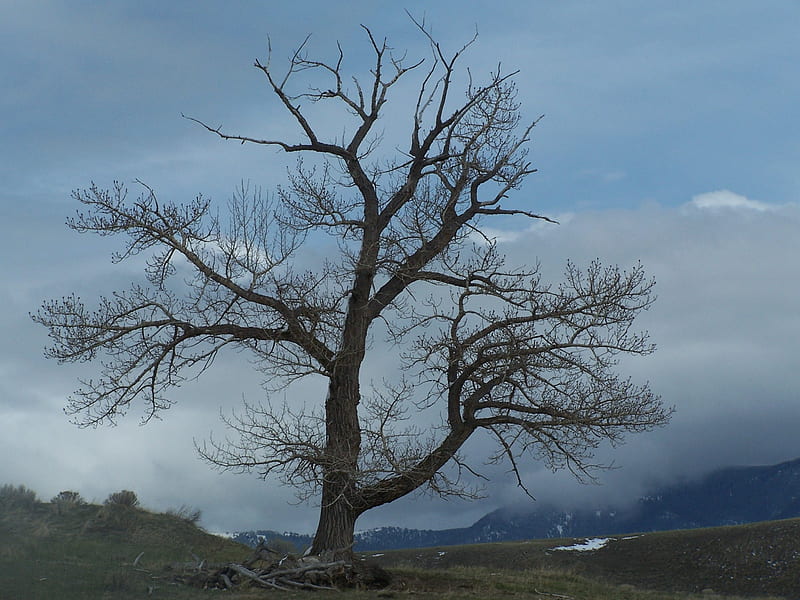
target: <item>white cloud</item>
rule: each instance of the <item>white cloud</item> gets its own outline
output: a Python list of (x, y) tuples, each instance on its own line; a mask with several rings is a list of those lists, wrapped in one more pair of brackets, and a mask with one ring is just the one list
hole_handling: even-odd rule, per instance
[[(504, 244), (517, 242), (532, 234), (546, 234), (550, 232), (556, 233), (558, 225), (542, 219), (534, 219), (523, 229), (510, 229), (487, 227), (483, 226), (480, 228), (483, 235), (474, 232), (471, 237), (476, 243), (485, 243), (487, 239), (495, 242), (499, 244)], [(565, 212), (554, 215), (542, 215), (554, 220), (560, 225), (564, 225), (568, 223), (573, 219), (575, 213), (569, 212)]]
[(715, 211), (728, 210), (751, 211), (762, 212), (771, 210), (775, 210), (777, 206), (754, 200), (728, 190), (716, 190), (718, 191), (708, 192), (694, 196), (687, 206), (697, 209)]

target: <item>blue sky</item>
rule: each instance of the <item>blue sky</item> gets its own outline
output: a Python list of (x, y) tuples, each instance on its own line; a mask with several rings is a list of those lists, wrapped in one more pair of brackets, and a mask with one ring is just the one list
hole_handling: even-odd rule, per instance
[[(625, 366), (633, 376), (647, 379), (678, 411), (668, 428), (632, 438), (625, 447), (600, 452), (622, 468), (605, 475), (603, 486), (579, 487), (565, 474), (551, 474), (532, 462), (525, 467), (534, 494), (549, 501), (627, 497), (654, 481), (692, 475), (722, 465), (778, 462), (800, 456), (797, 340), (800, 335), (800, 133), (797, 28), (800, 23), (800, 5), (793, 2), (725, 2), (407, 2), (409, 12), (425, 19), (446, 49), (455, 50), (478, 28), (479, 38), (462, 63), (480, 77), (497, 66), (520, 72), (516, 79), (527, 117), (545, 116), (535, 130), (531, 156), (538, 170), (517, 193), (521, 200), (561, 221), (561, 226), (527, 229), (528, 223), (502, 222), (494, 232), (513, 261), (541, 260), (545, 272), (557, 279), (566, 258), (631, 264), (640, 259), (658, 282), (659, 300), (643, 320), (660, 349), (651, 357)], [(92, 365), (60, 367), (41, 358), (47, 335), (27, 318), (43, 299), (78, 290), (86, 299), (141, 277), (135, 265), (111, 265), (112, 240), (79, 236), (62, 225), (76, 208), (69, 194), (75, 188), (141, 178), (166, 198), (191, 200), (198, 192), (224, 202), (242, 179), (269, 188), (283, 181), (290, 159), (271, 149), (223, 143), (180, 116), (183, 112), (237, 132), (291, 139), (298, 134), (270, 95), (252, 60), (265, 57), (269, 35), (276, 64), (311, 32), (311, 51), (331, 58), (338, 39), (354, 72), (368, 68), (363, 23), (411, 56), (424, 56), (427, 46), (400, 6), (389, 2), (98, 2), (6, 0), (0, 7), (0, 78), (4, 83), (0, 129), (0, 244), (4, 278), (0, 293), (0, 453), (14, 458), (0, 465), (0, 482), (25, 483), (47, 498), (68, 487), (100, 500), (120, 488), (137, 489), (145, 504), (159, 509), (191, 502), (204, 510), (210, 528), (272, 527), (307, 531), (314, 528), (314, 508), (287, 506), (288, 492), (248, 477), (218, 475), (197, 459), (192, 442), (220, 429), (218, 410), (261, 395), (258, 374), (236, 354), (198, 384), (177, 391), (178, 405), (157, 422), (139, 428), (135, 416), (113, 429), (77, 430), (61, 412), (66, 397)], [(365, 516), (359, 526), (394, 524), (428, 527), (467, 525), (495, 506), (524, 499), (498, 471), (489, 499), (471, 506), (417, 498), (412, 518), (408, 500)], [(384, 126), (388, 136), (405, 134), (402, 89)], [(321, 127), (342, 128), (322, 114)]]

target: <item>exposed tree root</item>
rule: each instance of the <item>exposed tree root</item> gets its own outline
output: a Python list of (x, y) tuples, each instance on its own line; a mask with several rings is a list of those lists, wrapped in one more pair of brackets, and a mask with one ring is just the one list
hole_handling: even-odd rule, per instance
[(182, 565), (182, 573), (174, 579), (191, 586), (206, 589), (233, 589), (243, 587), (262, 587), (287, 591), (292, 589), (335, 590), (346, 588), (358, 588), (377, 589), (387, 587), (391, 582), (391, 574), (376, 565), (334, 559), (324, 556), (282, 556), (267, 548), (262, 544), (257, 547), (249, 558), (241, 563), (230, 563), (223, 565), (207, 565), (204, 561), (194, 565)]

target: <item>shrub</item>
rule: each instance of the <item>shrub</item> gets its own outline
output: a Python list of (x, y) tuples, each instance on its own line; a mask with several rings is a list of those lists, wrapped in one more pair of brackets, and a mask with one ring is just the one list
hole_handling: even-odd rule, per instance
[(119, 505), (133, 508), (139, 506), (139, 501), (135, 492), (128, 490), (124, 490), (110, 494), (104, 502), (107, 505)]
[(167, 509), (166, 514), (177, 518), (190, 524), (195, 525), (200, 521), (202, 514), (200, 509), (193, 508), (187, 505), (182, 505), (176, 509)]
[(59, 493), (51, 499), (51, 503), (62, 504), (85, 505), (86, 502), (79, 492), (66, 490)]
[(62, 491), (51, 499), (51, 502), (56, 512), (60, 515), (74, 507), (86, 505), (86, 502), (78, 492), (66, 490), (67, 491)]
[(32, 508), (38, 502), (36, 492), (22, 485), (16, 486), (9, 484), (0, 485), (0, 506), (6, 508)]

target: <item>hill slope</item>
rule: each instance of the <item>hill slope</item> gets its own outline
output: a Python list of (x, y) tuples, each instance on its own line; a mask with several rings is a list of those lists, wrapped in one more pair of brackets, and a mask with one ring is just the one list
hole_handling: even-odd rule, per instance
[[(458, 599), (493, 600), (509, 596), (533, 600), (543, 596), (621, 600), (689, 600), (684, 594), (635, 590), (618, 584), (681, 589), (713, 589), (747, 594), (768, 592), (788, 596), (797, 592), (799, 521), (786, 521), (775, 524), (649, 535), (606, 542), (605, 547), (591, 552), (558, 551), (553, 540), (414, 550), (361, 557), (395, 567), (397, 580), (391, 589), (380, 593), (388, 597), (412, 595), (420, 600)], [(200, 557), (209, 563), (238, 562), (251, 553), (247, 548), (199, 530), (187, 519), (121, 506), (65, 505), (31, 501), (23, 506), (4, 505), (0, 497), (0, 597), (4, 600), (79, 600), (153, 598), (181, 600), (220, 597), (219, 590), (206, 591), (174, 584), (200, 569)], [(268, 592), (245, 589), (222, 594), (230, 600), (263, 597), (309, 598), (327, 595), (315, 592)], [(375, 597), (375, 591), (343, 591), (337, 598), (363, 600)]]
[(170, 587), (170, 598), (198, 598), (198, 590), (170, 585), (170, 577), (162, 571), (165, 565), (197, 562), (196, 556), (213, 563), (240, 559), (248, 553), (248, 549), (232, 541), (206, 533), (181, 518), (118, 505), (76, 505), (60, 508), (48, 503), (32, 503), (27, 506), (0, 506), (0, 598), (11, 600), (66, 599), (133, 599)]
[(792, 598), (800, 598), (800, 519), (786, 520), (717, 528), (709, 528), (594, 539), (592, 544), (583, 544), (584, 540), (544, 540), (400, 550), (370, 555), (384, 567), (407, 565), (425, 568), (447, 569), (459, 566), (525, 570), (553, 569), (601, 579), (617, 585), (624, 584), (641, 588), (681, 592), (700, 592), (711, 589), (718, 593), (746, 595), (768, 594)]

